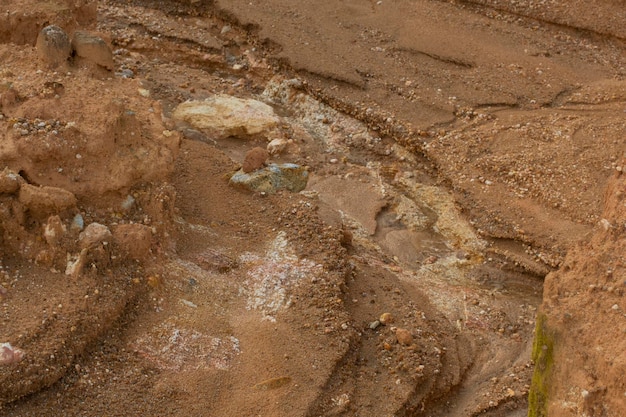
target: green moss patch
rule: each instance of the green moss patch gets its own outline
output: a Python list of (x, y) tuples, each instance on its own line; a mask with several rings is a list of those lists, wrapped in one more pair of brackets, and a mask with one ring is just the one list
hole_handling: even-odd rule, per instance
[(539, 313), (536, 320), (535, 338), (533, 345), (532, 358), (535, 364), (529, 395), (529, 402), (528, 417), (547, 417), (547, 402), (550, 374), (553, 363), (553, 354), (554, 336), (548, 329), (546, 324), (547, 318), (544, 313)]

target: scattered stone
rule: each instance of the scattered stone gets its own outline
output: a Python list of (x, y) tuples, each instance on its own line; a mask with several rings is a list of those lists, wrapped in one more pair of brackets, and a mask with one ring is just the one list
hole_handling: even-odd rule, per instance
[(16, 348), (12, 347), (10, 343), (0, 343), (0, 365), (8, 365), (20, 362), (24, 358), (25, 354), (21, 349)]
[(12, 194), (18, 191), (20, 187), (20, 181), (19, 183), (20, 176), (11, 171), (6, 167), (0, 174), (0, 194)]
[(197, 129), (206, 130), (217, 138), (224, 138), (232, 136), (245, 136), (263, 134), (277, 126), (280, 120), (271, 106), (259, 101), (251, 99), (242, 99), (226, 95), (216, 95), (203, 101), (187, 101), (177, 106), (173, 113), (173, 118), (190, 124)]
[(218, 250), (210, 248), (208, 248), (197, 255), (193, 259), (201, 268), (214, 271), (221, 273), (225, 273), (233, 269), (238, 267), (237, 261)]
[(353, 233), (349, 230), (342, 223), (341, 232), (340, 243), (343, 247), (348, 248), (352, 247), (353, 239)]
[(36, 47), (41, 58), (52, 67), (57, 67), (66, 63), (70, 56), (72, 48), (69, 37), (60, 27), (54, 25), (50, 25), (43, 28), (39, 34), (36, 43)]
[(50, 216), (44, 228), (44, 237), (46, 241), (50, 246), (55, 247), (59, 244), (60, 241), (67, 231), (66, 227), (63, 223), (58, 215)]
[(4, 299), (7, 295), (8, 294), (8, 290), (2, 285), (0, 283), (0, 300)]
[(202, 142), (209, 143), (213, 145), (217, 145), (217, 141), (216, 143), (213, 139), (208, 138), (205, 134), (197, 130), (193, 129), (186, 128), (181, 131), (184, 137), (188, 139)]
[(394, 318), (391, 313), (384, 313), (380, 316), (379, 320), (381, 324), (386, 325), (393, 323), (394, 319)]
[(43, 249), (37, 254), (35, 258), (35, 262), (39, 265), (48, 266), (48, 267), (53, 265), (54, 261), (54, 255), (55, 255), (53, 250), (49, 248), (45, 249)]
[(135, 199), (132, 195), (128, 195), (126, 199), (122, 202), (121, 207), (122, 210), (127, 212), (128, 211), (132, 208), (135, 203)]
[[(18, 102), (20, 97), (18, 93), (12, 84), (2, 83), (0, 86), (0, 108), (8, 109)], [(0, 121), (6, 117), (0, 113)]]
[(180, 303), (184, 305), (191, 308), (197, 308), (198, 306), (194, 303), (188, 300), (184, 299), (179, 299)]
[(134, 78), (135, 74), (134, 73), (131, 69), (122, 69), (121, 71), (117, 72), (115, 72), (115, 75), (121, 78), (130, 79)]
[(291, 382), (291, 377), (283, 376), (284, 377), (279, 377), (266, 380), (254, 385), (253, 389), (262, 390), (270, 390), (274, 389), (279, 388)]
[(230, 180), (230, 185), (247, 189), (251, 191), (261, 192), (269, 194), (281, 189), (286, 189), (292, 192), (297, 192), (301, 191), (306, 187), (308, 179), (308, 172), (305, 167), (290, 163), (286, 164), (272, 164), (262, 169), (257, 170), (251, 173), (246, 173), (240, 170), (233, 175)]
[(438, 261), (438, 257), (434, 255), (431, 255), (424, 259), (423, 264), (429, 265), (427, 264), (433, 264)]
[(122, 224), (114, 228), (113, 233), (114, 242), (121, 252), (126, 255), (135, 260), (144, 260), (150, 255), (152, 243), (152, 231), (150, 227), (142, 224)]
[(76, 231), (82, 231), (84, 227), (84, 220), (81, 214), (80, 213), (75, 215), (70, 226), (70, 229)]
[(396, 332), (396, 338), (398, 342), (402, 345), (408, 346), (412, 344), (413, 340), (413, 337), (411, 333), (407, 329), (399, 328), (397, 328), (395, 334)]
[(61, 212), (75, 206), (77, 201), (73, 193), (61, 188), (47, 186), (39, 187), (28, 184), (22, 184), (19, 193), (19, 201), (34, 215), (44, 217)]
[(89, 249), (94, 247), (102, 243), (107, 243), (111, 240), (112, 234), (108, 227), (99, 223), (94, 222), (88, 225), (83, 232), (80, 233), (79, 237), (79, 241), (81, 249)]
[(264, 149), (260, 147), (255, 147), (246, 153), (243, 163), (242, 168), (243, 173), (249, 173), (261, 168), (265, 165), (265, 163), (269, 157), (269, 153)]
[(372, 330), (374, 330), (378, 328), (381, 324), (382, 323), (378, 320), (375, 320), (369, 324), (369, 328)]
[(283, 151), (286, 147), (288, 143), (288, 141), (284, 139), (278, 138), (277, 138), (270, 141), (267, 146), (267, 151), (268, 151), (270, 155), (277, 155), (283, 152)]
[(71, 276), (73, 278), (77, 278), (82, 272), (86, 263), (88, 249), (86, 248), (81, 250), (80, 254), (74, 259), (68, 257), (65, 273), (67, 276)]
[(76, 31), (73, 36), (71, 44), (73, 50), (76, 56), (86, 59), (108, 70), (113, 70), (114, 68), (113, 54), (110, 48), (102, 38), (84, 31)]
[(602, 218), (604, 219), (599, 220), (601, 221), (599, 222), (604, 231), (606, 231), (610, 230), (612, 226), (610, 222), (606, 219)]

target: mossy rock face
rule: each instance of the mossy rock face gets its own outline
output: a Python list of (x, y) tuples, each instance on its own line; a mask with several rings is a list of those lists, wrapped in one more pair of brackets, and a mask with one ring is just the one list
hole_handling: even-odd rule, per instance
[(553, 363), (554, 335), (548, 328), (546, 324), (547, 318), (544, 313), (539, 313), (536, 320), (535, 338), (533, 345), (532, 358), (535, 364), (534, 371), (529, 394), (529, 400), (528, 417), (547, 417), (547, 412), (549, 381)]

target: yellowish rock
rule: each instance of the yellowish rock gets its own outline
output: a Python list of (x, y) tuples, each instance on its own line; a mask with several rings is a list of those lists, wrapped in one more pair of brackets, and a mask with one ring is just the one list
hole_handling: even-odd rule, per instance
[(394, 319), (394, 318), (391, 313), (386, 312), (381, 315), (379, 319), (380, 323), (386, 325), (393, 323)]
[(246, 136), (266, 134), (279, 124), (280, 119), (274, 112), (272, 107), (260, 101), (252, 99), (245, 99), (219, 94), (202, 101), (187, 101), (177, 106), (173, 113), (174, 119), (191, 124), (194, 128), (206, 131), (218, 139), (233, 136)]

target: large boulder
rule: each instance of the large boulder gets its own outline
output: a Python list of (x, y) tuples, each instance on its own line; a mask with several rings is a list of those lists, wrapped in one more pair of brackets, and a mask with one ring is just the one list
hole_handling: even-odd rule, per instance
[(271, 106), (254, 99), (245, 99), (219, 94), (202, 101), (187, 101), (177, 106), (173, 113), (175, 119), (191, 124), (194, 128), (202, 130), (217, 138), (224, 138), (232, 136), (244, 136), (263, 135), (270, 131), (277, 126), (280, 120)]

